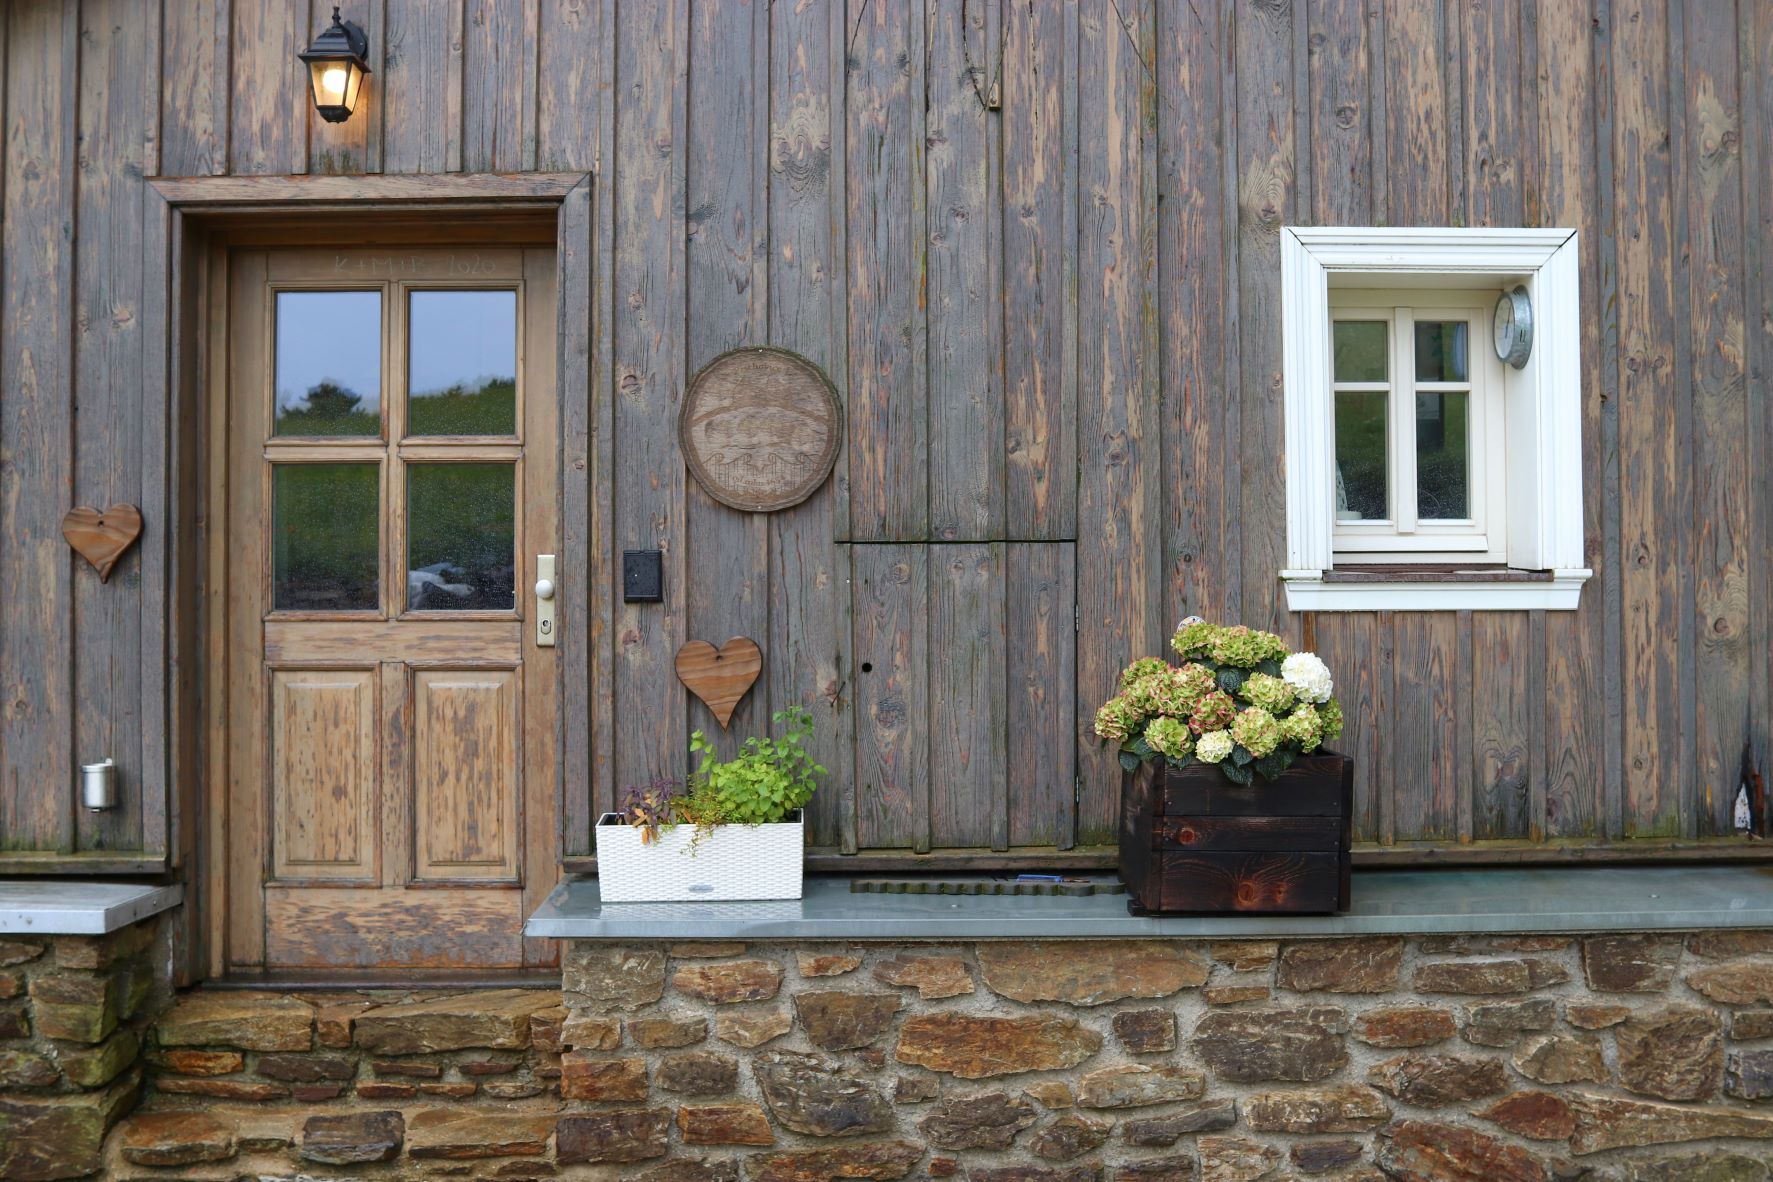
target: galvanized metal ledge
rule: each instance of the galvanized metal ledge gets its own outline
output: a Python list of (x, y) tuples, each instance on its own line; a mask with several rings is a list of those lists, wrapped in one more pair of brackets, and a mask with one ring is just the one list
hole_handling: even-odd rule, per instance
[(574, 878), (559, 884), (525, 925), (527, 936), (576, 939), (955, 939), (1077, 937), (1213, 937), (1302, 935), (1540, 933), (1773, 927), (1773, 868), (1741, 866), (1371, 871), (1355, 873), (1352, 910), (1335, 916), (1131, 916), (1124, 896), (1032, 897), (851, 893), (849, 876), (809, 876), (800, 901), (601, 904), (595, 879)]
[(67, 935), (104, 935), (178, 905), (183, 899), (183, 886), (93, 882), (0, 880), (0, 934)]

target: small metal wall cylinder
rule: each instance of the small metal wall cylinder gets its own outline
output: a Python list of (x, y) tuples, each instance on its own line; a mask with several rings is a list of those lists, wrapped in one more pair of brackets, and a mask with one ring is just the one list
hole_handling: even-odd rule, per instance
[(107, 758), (101, 762), (80, 765), (80, 789), (82, 806), (91, 811), (97, 812), (117, 807), (117, 768), (113, 759)]

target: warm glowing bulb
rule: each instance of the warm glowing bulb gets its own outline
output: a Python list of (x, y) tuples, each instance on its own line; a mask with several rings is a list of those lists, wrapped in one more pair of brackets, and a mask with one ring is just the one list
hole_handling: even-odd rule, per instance
[(342, 99), (348, 76), (346, 69), (337, 66), (326, 69), (323, 73), (321, 79), (322, 89), (330, 96), (336, 99)]

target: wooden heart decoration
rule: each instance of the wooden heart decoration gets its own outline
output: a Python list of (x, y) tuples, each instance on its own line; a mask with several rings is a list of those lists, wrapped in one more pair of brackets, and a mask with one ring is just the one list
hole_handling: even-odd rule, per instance
[(675, 668), (680, 681), (709, 708), (723, 729), (727, 728), (736, 706), (756, 681), (762, 669), (762, 655), (758, 645), (748, 637), (732, 637), (719, 650), (706, 641), (693, 640), (680, 647), (675, 658)]
[(106, 582), (117, 561), (137, 540), (143, 528), (142, 515), (134, 505), (119, 504), (103, 510), (82, 506), (71, 510), (63, 517), (62, 530), (69, 544), (97, 570), (102, 583)]

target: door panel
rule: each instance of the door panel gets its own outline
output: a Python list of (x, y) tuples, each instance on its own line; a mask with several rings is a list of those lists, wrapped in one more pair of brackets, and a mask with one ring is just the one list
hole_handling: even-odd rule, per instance
[(376, 873), (377, 717), (374, 670), (357, 669), (319, 670), (275, 670), (272, 675), (272, 776), (274, 876), (279, 879), (347, 879), (373, 881)]
[(518, 685), (515, 670), (424, 670), (414, 673), (415, 881), (482, 879), (516, 881), (519, 853), (518, 827), (519, 771)]
[(226, 966), (244, 968), (397, 967), (516, 967), (549, 962), (548, 943), (522, 940), (521, 923), (557, 878), (556, 650), (537, 646), (529, 619), (535, 554), (558, 552), (558, 409), (554, 404), (555, 253), (547, 249), (487, 249), (464, 251), (238, 250), (229, 261), (228, 405), (216, 447), (225, 453), (228, 763)]

